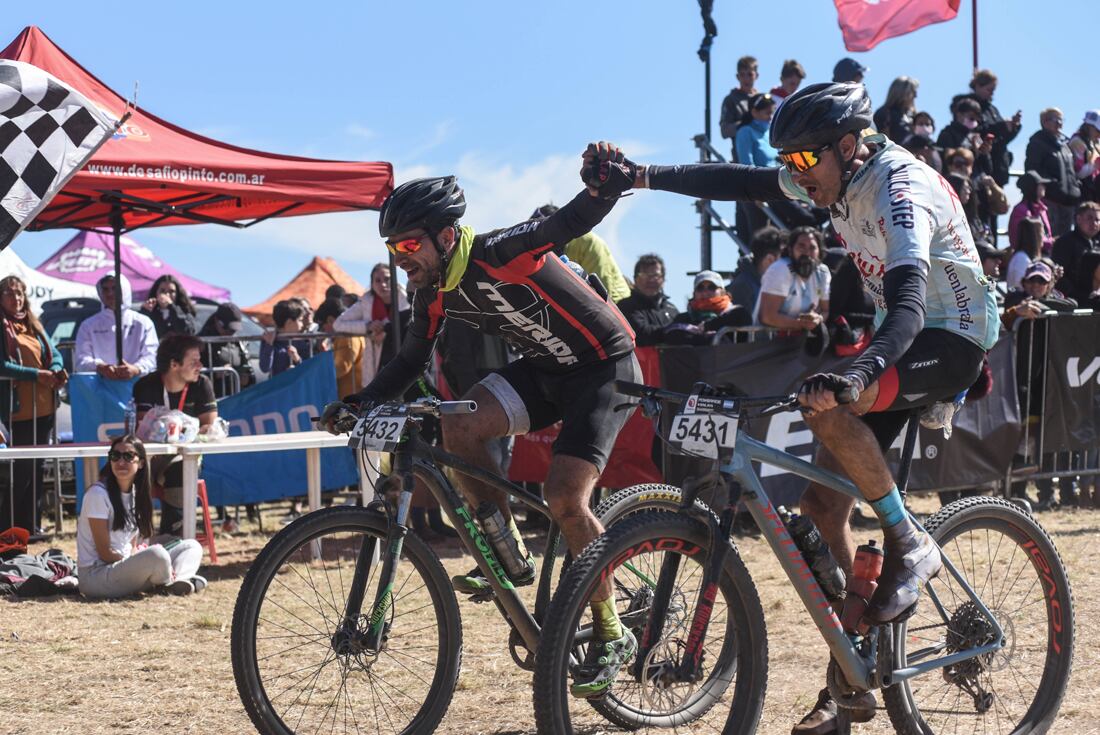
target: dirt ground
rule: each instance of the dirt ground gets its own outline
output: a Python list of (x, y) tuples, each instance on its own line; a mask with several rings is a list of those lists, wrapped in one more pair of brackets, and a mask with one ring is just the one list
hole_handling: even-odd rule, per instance
[[(203, 595), (186, 598), (149, 596), (116, 602), (93, 602), (67, 597), (44, 600), (0, 599), (0, 735), (49, 735), (111, 733), (254, 733), (237, 695), (230, 663), (230, 625), (236, 597), (244, 572), (270, 535), (247, 531), (218, 541), (220, 564), (204, 568), (211, 583)], [(767, 618), (770, 651), (769, 682), (761, 733), (785, 733), (812, 704), (821, 685), (826, 649), (764, 542), (748, 539), (738, 543), (757, 586)], [(462, 602), (464, 657), (458, 691), (439, 732), (473, 735), (484, 733), (533, 734), (531, 675), (516, 668), (506, 648), (506, 629), (493, 606)], [(1100, 734), (1095, 696), (1099, 649), (1091, 639), (1099, 632), (1100, 577), (1090, 565), (1100, 539), (1100, 511), (1068, 510), (1042, 514), (1039, 521), (1049, 530), (1068, 568), (1076, 605), (1076, 648), (1073, 677), (1052, 733)], [(450, 574), (468, 570), (470, 562), (454, 543), (436, 545)], [(884, 711), (872, 722), (852, 730), (862, 734), (893, 732)], [(75, 556), (75, 539), (71, 532), (31, 551), (56, 546)], [(709, 728), (681, 728), (679, 732), (717, 732)], [(598, 726), (587, 732), (616, 732), (615, 728)]]

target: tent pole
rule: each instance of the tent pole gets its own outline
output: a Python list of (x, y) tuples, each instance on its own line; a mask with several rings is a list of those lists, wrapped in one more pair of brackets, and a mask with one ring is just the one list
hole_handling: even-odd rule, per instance
[(121, 263), (121, 231), (124, 225), (121, 208), (116, 204), (111, 210), (110, 223), (113, 231), (114, 243), (114, 263), (115, 297), (114, 312), (116, 331), (115, 329), (116, 364), (122, 365), (123, 361), (122, 308)]
[(390, 286), (391, 290), (391, 306), (393, 313), (391, 322), (395, 354), (400, 351), (402, 343), (402, 330), (400, 320), (398, 281), (397, 271), (394, 254), (390, 251), (389, 256)]

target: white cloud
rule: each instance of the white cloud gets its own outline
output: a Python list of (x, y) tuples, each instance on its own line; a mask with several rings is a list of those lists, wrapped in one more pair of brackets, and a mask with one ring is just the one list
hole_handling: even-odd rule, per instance
[(376, 135), (375, 131), (362, 125), (355, 123), (353, 123), (346, 126), (345, 131), (349, 134), (355, 137), (366, 140), (373, 139)]

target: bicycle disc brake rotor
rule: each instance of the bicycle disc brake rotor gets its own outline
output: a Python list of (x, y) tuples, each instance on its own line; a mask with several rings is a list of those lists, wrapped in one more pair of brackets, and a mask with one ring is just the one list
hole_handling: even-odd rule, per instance
[[(661, 637), (650, 650), (642, 663), (643, 681), (641, 696), (644, 706), (654, 712), (674, 712), (683, 707), (694, 695), (699, 685), (706, 678), (700, 675), (686, 681), (677, 673), (685, 653), (688, 624), (686, 613), (688, 607), (682, 591), (675, 590), (671, 598), (665, 626)], [(703, 669), (704, 662), (700, 660), (699, 671)]]

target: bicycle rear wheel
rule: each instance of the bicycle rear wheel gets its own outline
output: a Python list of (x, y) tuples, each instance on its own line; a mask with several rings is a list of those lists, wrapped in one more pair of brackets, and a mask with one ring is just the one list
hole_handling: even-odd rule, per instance
[[(350, 644), (335, 635), (344, 615), (345, 604), (356, 561), (365, 542), (376, 541), (378, 549), (385, 549), (387, 518), (369, 509), (342, 507), (323, 510), (303, 516), (274, 536), (251, 566), (238, 595), (232, 627), (232, 662), (239, 695), (258, 731), (267, 735), (313, 732), (429, 733), (435, 730), (447, 710), (457, 682), (461, 657), (461, 615), (444, 569), (430, 548), (411, 533), (405, 538), (386, 622), (384, 643), (376, 653)], [(358, 632), (366, 630), (382, 561), (372, 564), (361, 615), (355, 626)]]
[[(1000, 651), (920, 676), (884, 690), (885, 704), (897, 732), (906, 735), (932, 735), (936, 733), (1045, 733), (1056, 715), (1070, 677), (1074, 640), (1074, 614), (1071, 590), (1061, 559), (1046, 532), (1018, 506), (996, 498), (976, 497), (954, 502), (933, 515), (926, 526), (973, 590), (994, 615), (1005, 634), (1005, 645)], [(895, 628), (895, 666), (910, 665), (925, 657), (951, 653), (992, 641), (991, 627), (947, 570), (929, 583), (945, 610), (941, 613), (925, 595), (915, 616)]]
[(762, 709), (767, 675), (767, 644), (763, 612), (749, 573), (735, 550), (727, 559), (706, 638), (702, 668), (697, 681), (657, 683), (656, 672), (670, 670), (682, 657), (700, 592), (703, 568), (709, 544), (707, 526), (692, 518), (660, 511), (639, 514), (623, 519), (585, 549), (564, 576), (553, 598), (540, 639), (534, 681), (536, 720), (539, 734), (567, 735), (576, 729), (601, 726), (587, 701), (569, 696), (571, 656), (581, 661), (586, 645), (583, 638), (591, 632), (590, 596), (602, 578), (614, 572), (616, 605), (622, 622), (640, 639), (647, 617), (654, 587), (666, 555), (679, 555), (680, 566), (663, 632), (644, 665), (647, 675), (641, 683), (629, 675), (630, 664), (625, 665), (608, 695), (592, 703), (603, 717), (629, 729), (691, 727), (693, 731), (718, 731), (732, 735), (755, 732)]

